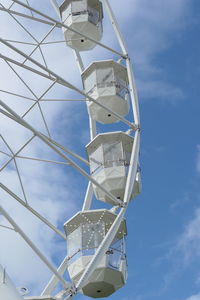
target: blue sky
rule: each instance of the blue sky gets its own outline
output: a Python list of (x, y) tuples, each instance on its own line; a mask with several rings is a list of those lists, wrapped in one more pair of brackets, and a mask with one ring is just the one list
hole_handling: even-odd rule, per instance
[[(113, 300), (154, 300), (158, 299), (167, 300), (200, 300), (200, 195), (199, 181), (200, 177), (199, 98), (200, 90), (199, 84), (200, 66), (200, 44), (198, 39), (200, 26), (200, 3), (196, 0), (126, 0), (126, 7), (122, 1), (110, 0), (122, 30), (133, 63), (140, 104), (142, 136), (141, 144), (142, 194), (131, 203), (127, 215), (128, 232), (127, 243), (127, 250), (129, 270), (129, 277), (126, 286), (109, 298)], [(65, 169), (59, 170), (55, 168), (51, 178), (46, 174), (48, 169), (31, 166), (33, 172), (29, 188), (27, 192), (34, 199), (33, 204), (39, 207), (40, 211), (48, 217), (61, 228), (65, 220), (80, 209), (87, 182), (75, 172), (67, 167), (67, 175)], [(68, 105), (66, 110), (60, 104), (58, 108), (53, 104), (47, 111), (47, 119), (51, 120), (50, 127), (55, 129), (54, 136), (66, 144), (84, 156), (84, 147), (88, 141), (88, 127), (86, 111), (84, 104)], [(23, 222), (24, 211), (12, 211), (11, 203), (8, 208), (32, 235), (33, 239), (42, 249), (54, 263), (58, 263), (64, 255), (65, 245), (48, 233), (44, 242), (44, 236), (39, 234), (40, 228), (40, 223), (26, 225), (29, 220), (28, 214)], [(86, 53), (84, 57), (86, 62), (105, 53), (98, 48), (91, 56)], [(7, 260), (8, 268), (17, 282), (17, 273), (21, 266), (19, 258), (19, 265), (14, 264), (13, 271)], [(27, 264), (31, 254), (20, 245), (19, 250)], [(36, 145), (34, 152), (43, 155), (47, 153), (47, 149)], [(6, 175), (10, 179), (13, 189), (17, 182), (9, 169)], [(75, 69), (72, 76), (69, 72), (66, 77), (77, 83), (77, 73)], [(110, 35), (105, 30), (104, 41), (115, 45), (115, 40), (110, 41)], [(63, 62), (59, 57), (59, 73), (64, 74), (65, 70)], [(65, 60), (73, 68), (69, 48)], [(125, 127), (118, 125), (103, 130), (116, 130)], [(46, 280), (49, 276), (46, 270), (40, 272)], [(1, 250), (0, 259), (5, 261), (5, 251)], [(35, 179), (42, 180), (40, 184), (45, 184), (43, 190)], [(32, 277), (28, 278), (26, 284), (31, 286)], [(30, 263), (34, 265), (36, 259), (32, 258)], [(78, 295), (76, 299), (88, 299)], [(39, 283), (34, 279), (34, 288)], [(31, 1), (37, 7), (38, 1)], [(33, 273), (36, 278), (38, 269)], [(79, 184), (79, 190), (74, 188)], [(105, 17), (106, 29), (108, 25)], [(2, 203), (6, 206), (6, 199)], [(24, 273), (27, 266), (23, 266)], [(34, 174), (40, 174), (38, 178)], [(42, 202), (37, 198), (43, 198)], [(3, 236), (7, 241), (7, 236)]]
[[(142, 130), (141, 161), (142, 168), (143, 188), (142, 194), (135, 202), (128, 213), (127, 218), (129, 226), (129, 237), (131, 241), (128, 245), (129, 260), (131, 264), (131, 270), (126, 294), (125, 299), (186, 299), (199, 300), (199, 289), (199, 227), (200, 223), (199, 208), (199, 125), (199, 103), (198, 99), (199, 91), (198, 77), (200, 71), (199, 64), (199, 43), (197, 38), (199, 29), (199, 12), (200, 6), (198, 1), (180, 1), (168, 2), (166, 12), (162, 8), (167, 1), (153, 1), (147, 8), (147, 1), (142, 1), (141, 5), (146, 3), (146, 11), (145, 16), (155, 14), (151, 21), (155, 27), (159, 25), (156, 19), (156, 15), (159, 11), (155, 4), (160, 5), (160, 35), (151, 37), (157, 41), (151, 42), (158, 45), (157, 50), (152, 54), (149, 62), (156, 72), (149, 76), (144, 74), (135, 60), (135, 73), (136, 81), (142, 77), (142, 82), (139, 86), (139, 95), (141, 112)], [(173, 14), (178, 4), (183, 10), (174, 18)], [(144, 91), (152, 80), (156, 85), (146, 93)], [(134, 44), (134, 36), (132, 43), (128, 38), (129, 50)], [(169, 23), (164, 27), (162, 22), (168, 19)], [(140, 32), (140, 23), (137, 28)], [(134, 49), (132, 49), (134, 60)], [(173, 21), (170, 25), (171, 18)]]

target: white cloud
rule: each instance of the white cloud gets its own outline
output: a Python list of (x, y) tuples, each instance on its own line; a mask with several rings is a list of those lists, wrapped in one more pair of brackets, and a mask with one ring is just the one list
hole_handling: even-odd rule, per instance
[(192, 262), (199, 258), (200, 254), (200, 230), (199, 232), (200, 224), (200, 208), (196, 208), (193, 218), (189, 221), (184, 230), (177, 243), (176, 250), (182, 253), (184, 258), (183, 262), (187, 265)]
[[(180, 280), (180, 276), (185, 276), (188, 272), (196, 285), (199, 289), (200, 278), (199, 274), (195, 272), (196, 267), (199, 268), (200, 248), (200, 234), (199, 230), (200, 226), (200, 207), (195, 209), (193, 214), (188, 221), (184, 223), (185, 225), (181, 233), (171, 240), (163, 244), (162, 243), (162, 248), (167, 250), (164, 255), (163, 255), (156, 260), (158, 264), (168, 265), (167, 271), (164, 275), (162, 279), (163, 282), (160, 291), (163, 294), (172, 287), (174, 282), (178, 282)], [(200, 299), (194, 297), (199, 297), (200, 293), (185, 300), (193, 300)], [(183, 201), (188, 201), (188, 195), (186, 195), (186, 200)], [(180, 205), (178, 200), (178, 203), (174, 205)]]
[(171, 0), (167, 1), (162, 1), (156, 0), (152, 1), (144, 0), (138, 0), (134, 1), (130, 0), (126, 1), (126, 5), (123, 6), (123, 15), (120, 5), (115, 5), (113, 0), (112, 3), (117, 16), (119, 18), (126, 41), (133, 56), (133, 61), (136, 71), (137, 76), (136, 81), (138, 84), (139, 95), (147, 99), (164, 99), (173, 102), (183, 98), (184, 96), (181, 88), (176, 86), (170, 82), (170, 77), (166, 80), (166, 70), (157, 64), (156, 56), (172, 46), (186, 25), (190, 11), (191, 3), (187, 0), (181, 0), (175, 1)]
[(185, 300), (200, 300), (200, 293), (192, 296), (191, 296)]

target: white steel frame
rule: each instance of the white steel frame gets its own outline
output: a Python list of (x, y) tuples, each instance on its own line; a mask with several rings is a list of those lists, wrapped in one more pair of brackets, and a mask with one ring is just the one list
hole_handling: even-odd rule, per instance
[[(118, 215), (89, 264), (85, 270), (76, 286), (64, 279), (63, 275), (67, 268), (68, 260), (66, 256), (58, 269), (52, 265), (35, 245), (4, 209), (0, 205), (0, 212), (8, 221), (13, 226), (8, 228), (15, 230), (28, 244), (53, 273), (53, 276), (39, 297), (28, 297), (27, 299), (56, 299), (61, 299), (65, 300), (73, 298), (77, 292), (81, 290), (87, 280), (95, 269), (114, 238), (126, 212), (138, 169), (140, 141), (140, 121), (137, 92), (130, 58), (121, 32), (111, 7), (108, 0), (101, 0), (106, 10), (120, 46), (121, 48), (121, 53), (100, 42), (94, 40), (86, 35), (68, 27), (60, 21), (49, 16), (30, 6), (27, 0), (26, 3), (17, 0), (11, 0), (16, 4), (28, 9), (31, 13), (30, 15), (16, 11), (11, 7), (6, 9), (0, 2), (0, 10), (10, 14), (18, 23), (20, 23), (15, 17), (18, 16), (51, 26), (50, 30), (40, 42), (33, 37), (35, 41), (35, 50), (29, 55), (28, 55), (11, 44), (11, 42), (0, 37), (0, 42), (24, 58), (23, 63), (4, 55), (0, 53), (0, 58), (4, 60), (12, 70), (11, 63), (52, 81), (52, 83), (45, 93), (38, 98), (34, 93), (28, 85), (28, 87), (34, 98), (29, 98), (6, 91), (0, 91), (23, 97), (33, 102), (28, 111), (21, 117), (3, 101), (0, 98), (0, 113), (18, 123), (32, 132), (32, 136), (16, 153), (12, 152), (10, 154), (4, 153), (9, 159), (5, 165), (0, 169), (0, 173), (11, 161), (14, 161), (20, 182), (24, 195), (25, 201), (20, 198), (8, 187), (0, 182), (0, 188), (6, 192), (60, 236), (66, 240), (66, 235), (58, 229), (28, 204), (20, 177), (20, 173), (17, 166), (16, 158), (36, 160), (48, 163), (62, 164), (66, 164), (73, 167), (89, 181), (82, 209), (83, 210), (90, 210), (93, 194), (92, 184), (96, 185), (119, 205), (111, 209), (116, 212), (118, 207), (120, 208)], [(128, 131), (135, 131), (134, 141), (133, 146), (123, 202), (117, 199), (97, 182), (82, 168), (72, 159), (68, 155), (73, 157), (88, 166), (90, 163), (79, 155), (68, 149), (52, 139), (42, 110), (40, 106), (40, 101), (49, 101), (43, 99), (44, 95), (55, 83), (62, 85), (71, 89), (95, 103), (114, 115), (122, 122), (128, 126)], [(70, 83), (48, 68), (40, 47), (50, 33), (56, 28), (61, 28), (63, 27), (72, 31), (94, 42), (105, 49), (120, 57), (120, 60), (125, 60), (128, 73), (130, 96), (132, 105), (134, 122), (130, 122), (89, 96), (82, 90)], [(61, 162), (30, 157), (20, 156), (20, 152), (36, 137), (37, 137), (59, 155), (64, 160)], [(38, 131), (23, 118), (34, 105), (38, 105), (47, 131), (47, 136)], [(96, 123), (89, 115), (89, 127), (91, 141), (96, 135)], [(84, 69), (83, 61), (79, 52), (73, 49), (75, 59), (81, 73)], [(32, 53), (39, 48), (43, 58), (43, 65), (31, 57)], [(52, 293), (59, 282), (62, 282), (63, 288), (59, 294), (51, 298)], [(56, 0), (50, 0), (52, 6), (60, 18), (59, 7)], [(59, 99), (65, 101), (86, 101), (81, 99)], [(27, 61), (31, 62), (35, 67), (31, 67), (24, 64)], [(20, 80), (27, 86), (18, 73), (13, 69)], [(32, 34), (21, 24), (20, 24), (23, 29), (30, 35)], [(53, 99), (48, 100), (53, 102)], [(4, 137), (0, 136), (5, 141)]]

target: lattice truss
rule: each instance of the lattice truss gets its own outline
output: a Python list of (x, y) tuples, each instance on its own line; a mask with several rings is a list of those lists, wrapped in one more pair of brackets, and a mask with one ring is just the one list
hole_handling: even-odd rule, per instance
[[(127, 119), (112, 111), (102, 104), (98, 104), (117, 117), (123, 129), (134, 133), (134, 142), (124, 201), (119, 200), (104, 188), (90, 175), (88, 159), (81, 155), (81, 151), (74, 151), (78, 146), (74, 143), (74, 149), (70, 149), (71, 142), (68, 138), (64, 139), (63, 135), (69, 136), (68, 129), (74, 132), (75, 137), (81, 138), (81, 128), (87, 130), (82, 123), (86, 121), (81, 115), (80, 108), (77, 116), (75, 112), (79, 105), (85, 106), (86, 101), (97, 102), (85, 92), (79, 79), (84, 67), (83, 58), (88, 62), (88, 56), (82, 56), (77, 51), (67, 48), (62, 30), (65, 26), (52, 8), (52, 3), (55, 9), (55, 1), (17, 0), (0, 0), (0, 21), (2, 25), (0, 29), (0, 134), (0, 173), (1, 203), (4, 203), (3, 198), (8, 199), (8, 195), (32, 213), (63, 239), (67, 240), (65, 234), (49, 221), (48, 216), (43, 216), (36, 207), (31, 199), (35, 197), (35, 189), (34, 182), (39, 181), (45, 185), (45, 179), (54, 172), (62, 177), (62, 172), (70, 172), (68, 168), (72, 168), (85, 177), (89, 182), (85, 198), (84, 209), (90, 208), (92, 194), (92, 183), (97, 186), (112, 199), (118, 203), (119, 212), (115, 223), (108, 235), (103, 241), (90, 265), (75, 288), (72, 283), (67, 282), (62, 276), (67, 264), (67, 256), (59, 268), (55, 268), (15, 222), (1, 205), (0, 230), (13, 230), (19, 233), (54, 274), (42, 295), (51, 294), (58, 282), (62, 283), (63, 289), (59, 294), (60, 299), (69, 299), (78, 292), (105, 250), (109, 245), (124, 216), (127, 206), (135, 176), (138, 169), (139, 141), (140, 136), (138, 103), (135, 85), (130, 61), (115, 19), (107, 0), (102, 1), (106, 8), (119, 44), (116, 48), (121, 50), (117, 50), (101, 42), (96, 42), (98, 46), (96, 54), (102, 53), (108, 56), (112, 55), (120, 61), (124, 60), (128, 70), (129, 80), (129, 92), (133, 110), (134, 120), (130, 113)], [(90, 138), (93, 139), (98, 131), (95, 123), (89, 116)], [(61, 188), (56, 174), (52, 180), (58, 185), (57, 189)], [(69, 119), (71, 124), (64, 122), (65, 118)], [(77, 71), (75, 66), (76, 61), (78, 64)], [(57, 119), (58, 111), (61, 117)], [(42, 168), (37, 168), (39, 162)], [(63, 110), (68, 113), (62, 115)], [(73, 119), (73, 113), (77, 119)], [(62, 169), (61, 173), (57, 170)]]

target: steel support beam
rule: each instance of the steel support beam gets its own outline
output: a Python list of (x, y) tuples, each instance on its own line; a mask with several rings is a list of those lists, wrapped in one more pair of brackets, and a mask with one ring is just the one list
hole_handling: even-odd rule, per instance
[(54, 273), (54, 274), (59, 280), (62, 284), (65, 289), (70, 289), (71, 287), (71, 283), (70, 283), (63, 279), (63, 278), (58, 272), (56, 269), (48, 260), (42, 253), (28, 237), (23, 231), (17, 224), (3, 208), (4, 207), (0, 206), (0, 213), (4, 214), (3, 215), (14, 228), (26, 242), (37, 255), (44, 263), (50, 270), (50, 271)]
[(66, 240), (66, 235), (58, 229), (45, 218), (37, 212), (37, 211), (27, 204), (13, 192), (7, 187), (4, 184), (0, 183), (0, 188), (1, 188), (6, 192), (12, 197), (16, 200), (29, 211), (44, 223), (49, 227), (56, 233), (61, 237)]
[[(40, 296), (51, 295), (54, 290), (59, 282), (59, 280), (54, 274), (44, 289), (41, 294), (42, 295)], [(68, 262), (67, 258), (66, 256), (57, 270), (58, 274), (59, 273), (62, 277), (67, 269), (68, 263)]]
[(89, 210), (91, 206), (93, 194), (93, 187), (91, 182), (89, 182), (86, 192), (84, 201), (82, 209), (82, 211)]

